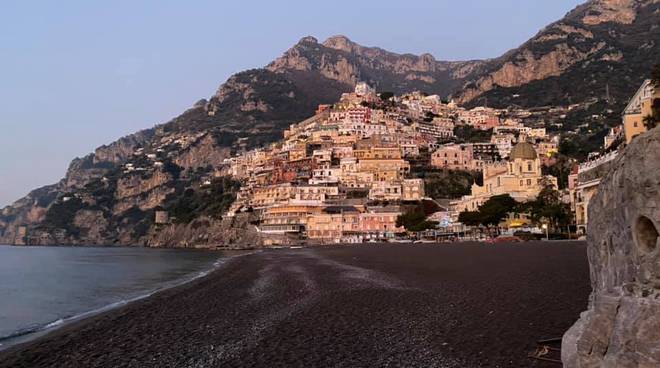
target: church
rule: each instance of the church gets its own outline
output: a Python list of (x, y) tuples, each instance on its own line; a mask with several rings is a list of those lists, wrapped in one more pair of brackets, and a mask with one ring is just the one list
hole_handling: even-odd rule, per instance
[(527, 142), (520, 142), (511, 149), (508, 161), (503, 161), (484, 166), (483, 173), (483, 185), (472, 184), (471, 195), (464, 196), (459, 200), (452, 202), (452, 209), (458, 212), (469, 211), (476, 211), (480, 205), (487, 201), (490, 197), (503, 194), (508, 194), (518, 202), (526, 202), (535, 199), (543, 187), (545, 181), (557, 188), (557, 179), (551, 175), (543, 176), (541, 169), (541, 161), (533, 145)]

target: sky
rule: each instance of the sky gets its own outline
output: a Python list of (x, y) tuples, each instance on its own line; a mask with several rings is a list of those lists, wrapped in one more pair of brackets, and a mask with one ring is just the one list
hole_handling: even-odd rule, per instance
[(332, 35), (342, 34), (365, 46), (376, 46), (398, 53), (430, 53), (440, 60), (458, 60), (492, 58), (520, 45), (549, 23), (559, 19), (582, 1), (485, 0), (347, 1), (203, 1), (141, 1), (137, 0), (91, 1), (86, 0), (44, 1), (5, 0), (0, 13), (0, 208), (27, 194), (32, 189), (57, 182), (64, 174), (72, 158), (85, 156), (99, 146), (136, 131), (168, 121), (202, 98), (207, 98), (234, 72), (266, 65), (303, 37), (310, 34), (322, 41)]

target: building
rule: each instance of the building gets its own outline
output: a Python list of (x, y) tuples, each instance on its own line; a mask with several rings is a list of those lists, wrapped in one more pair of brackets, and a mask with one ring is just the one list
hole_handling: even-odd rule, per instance
[(647, 79), (642, 84), (638, 90), (633, 96), (623, 112), (622, 118), (623, 122), (625, 141), (627, 145), (634, 137), (646, 131), (647, 129), (644, 123), (644, 118), (653, 114), (653, 107), (660, 98), (660, 88), (655, 88), (651, 80)]
[(515, 141), (516, 141), (516, 137), (512, 134), (508, 133), (504, 134), (493, 134), (491, 137), (491, 143), (495, 144), (497, 148), (498, 153), (500, 157), (508, 157), (511, 150)]
[(472, 168), (473, 156), (472, 145), (466, 144), (448, 144), (442, 146), (432, 153), (431, 158), (431, 166), (453, 170), (469, 170)]
[(551, 176), (544, 176), (541, 171), (541, 162), (532, 144), (525, 142), (521, 142), (514, 146), (507, 161), (485, 166), (483, 172), (483, 185), (479, 187), (476, 183), (472, 185), (471, 195), (465, 196), (459, 200), (452, 202), (452, 207), (457, 211), (474, 211), (491, 197), (497, 195), (508, 194), (518, 202), (525, 202), (535, 199), (546, 183), (557, 187), (557, 179)]
[(274, 206), (265, 210), (261, 216), (259, 230), (264, 233), (269, 234), (299, 233), (304, 232), (308, 217), (313, 214), (321, 212), (321, 207), (317, 206), (304, 205), (300, 204), (287, 204), (285, 205)]
[(417, 122), (412, 125), (413, 130), (417, 133), (421, 135), (433, 137), (437, 139), (443, 139), (450, 138), (454, 136), (453, 127), (445, 125), (438, 125), (431, 123)]
[(169, 215), (168, 211), (158, 210), (156, 211), (155, 212), (155, 224), (165, 224), (169, 223)]
[[(571, 200), (571, 206), (574, 211), (575, 219), (578, 233), (586, 233), (587, 229), (589, 204), (594, 195), (596, 194), (601, 180), (609, 170), (612, 162), (618, 155), (619, 151), (613, 151), (609, 153), (583, 163), (578, 166), (576, 177), (569, 178), (569, 192)], [(571, 184), (571, 179), (576, 181)]]
[(501, 159), (497, 145), (492, 143), (472, 143), (472, 154), (474, 159), (483, 161), (487, 163), (498, 161)]
[(424, 183), (423, 179), (405, 179), (402, 183), (402, 201), (419, 201), (425, 196)]
[(356, 84), (354, 91), (355, 94), (360, 97), (372, 95), (374, 95), (376, 91), (365, 82), (360, 82)]

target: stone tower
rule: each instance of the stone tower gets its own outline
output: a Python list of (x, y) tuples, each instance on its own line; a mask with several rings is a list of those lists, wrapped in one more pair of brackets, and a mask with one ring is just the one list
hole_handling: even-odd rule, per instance
[(567, 368), (601, 367), (660, 367), (660, 242), (658, 236), (660, 228), (660, 127), (635, 138), (613, 163), (611, 170), (603, 180), (589, 207), (588, 253), (592, 288), (588, 310), (582, 313), (579, 320), (565, 333), (562, 343), (562, 361)]

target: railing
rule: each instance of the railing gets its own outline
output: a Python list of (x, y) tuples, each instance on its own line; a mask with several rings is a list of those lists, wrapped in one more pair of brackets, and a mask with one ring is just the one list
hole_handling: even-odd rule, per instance
[(618, 156), (619, 152), (618, 150), (615, 150), (599, 157), (595, 159), (579, 164), (578, 173), (580, 173), (588, 171), (603, 164), (612, 160)]

